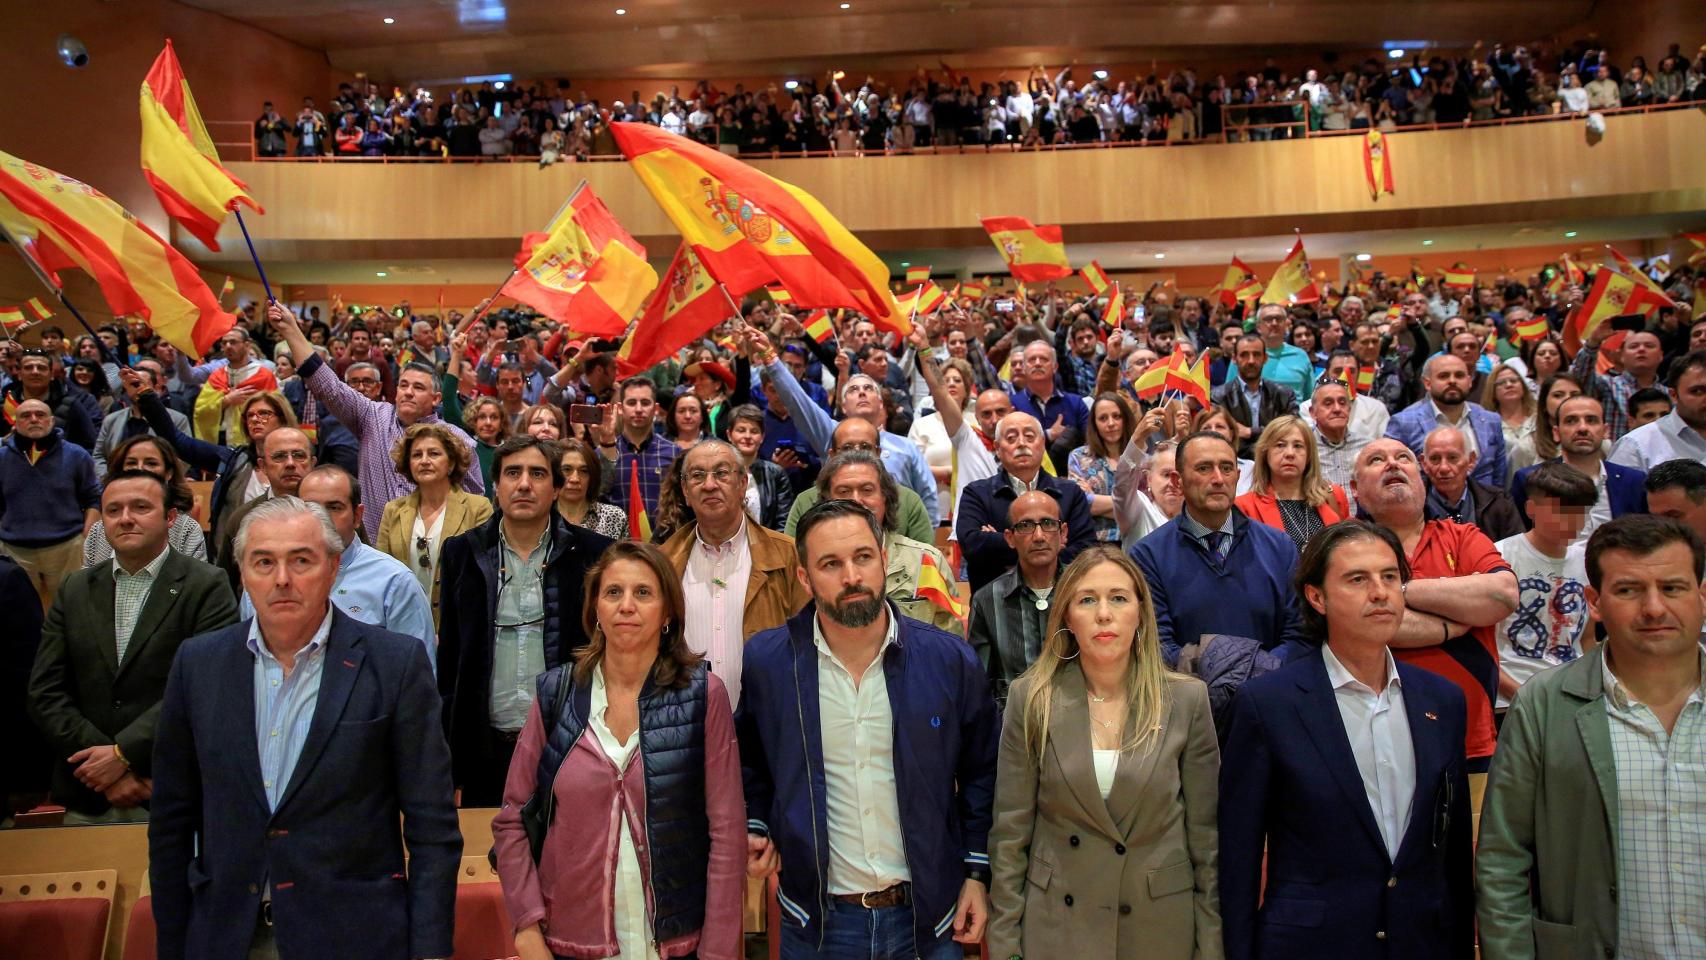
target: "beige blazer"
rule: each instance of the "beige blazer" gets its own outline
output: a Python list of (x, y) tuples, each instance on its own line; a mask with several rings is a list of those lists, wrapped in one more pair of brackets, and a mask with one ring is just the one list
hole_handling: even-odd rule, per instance
[(1026, 745), (1022, 707), (1032, 678), (1025, 675), (1012, 684), (1002, 733), (990, 847), (992, 916), (987, 938), (991, 958), (1065, 956), (1159, 960), (1218, 960), (1223, 957), (1217, 884), (1217, 803), (1219, 752), (1205, 685), (1193, 677), (1172, 676), (1162, 735), (1141, 751), (1121, 755), (1110, 796), (1104, 801), (1097, 786), (1092, 757), (1085, 681), (1079, 665), (1072, 661), (1055, 674), (1048, 745), (1041, 763)]
[[(416, 490), (385, 505), (375, 547), (403, 563), (413, 571), (418, 561), (418, 552), (414, 547), (413, 528), (420, 511), (420, 492)], [(453, 488), (447, 497), (440, 541), (441, 553), (444, 541), (480, 526), (489, 520), (493, 513), (492, 502), (484, 496)], [(440, 569), (435, 567), (430, 597), (435, 629), (439, 623), (440, 600)]]

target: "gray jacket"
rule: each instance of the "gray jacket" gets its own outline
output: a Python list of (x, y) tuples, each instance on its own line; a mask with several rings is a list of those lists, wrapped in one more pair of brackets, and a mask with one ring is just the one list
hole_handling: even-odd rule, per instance
[[(109, 468), (107, 457), (126, 439), (125, 426), (132, 413), (132, 407), (122, 407), (114, 410), (103, 418), (98, 431), (96, 444), (92, 452), (95, 462), (97, 474), (104, 477)], [(167, 408), (167, 413), (180, 432), (191, 435), (193, 429), (184, 414), (174, 409)], [(138, 414), (135, 419), (145, 427), (147, 422)], [(142, 431), (153, 436), (153, 431), (146, 429)]]
[(999, 706), (1004, 707), (1010, 685), (1029, 665), (1025, 648), (1025, 617), (1035, 620), (1039, 636), (1046, 646), (1046, 626), (1049, 610), (1037, 610), (1026, 594), (1017, 567), (1007, 571), (977, 591), (972, 600), (969, 622), (968, 640), (987, 669), (991, 683), (991, 691)]

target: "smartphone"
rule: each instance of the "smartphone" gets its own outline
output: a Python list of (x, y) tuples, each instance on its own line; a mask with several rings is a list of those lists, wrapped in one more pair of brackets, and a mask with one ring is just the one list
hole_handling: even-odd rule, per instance
[(1141, 324), (1146, 322), (1146, 309), (1142, 304), (1138, 304), (1135, 308), (1133, 315), (1135, 321)]
[(584, 404), (575, 404), (568, 408), (570, 422), (580, 424), (601, 424), (604, 419), (604, 406), (595, 404), (590, 405)]
[(1011, 313), (1014, 309), (1014, 301), (1010, 299), (1001, 299), (994, 302), (994, 307), (997, 312), (1004, 313)]
[(505, 341), (505, 349), (509, 352), (517, 352), (521, 349), (522, 343), (521, 339), (512, 338)]
[(774, 445), (774, 449), (779, 450), (784, 450), (793, 451), (795, 446), (793, 439), (783, 438), (775, 441)]

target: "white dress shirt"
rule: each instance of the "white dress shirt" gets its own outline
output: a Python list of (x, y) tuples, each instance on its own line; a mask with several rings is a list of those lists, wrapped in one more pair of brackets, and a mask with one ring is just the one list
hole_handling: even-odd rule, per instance
[[(1634, 699), (1612, 671), (1607, 660), (1602, 660), (1604, 699), (1617, 778), (1618, 960), (1669, 960), (1706, 957), (1706, 812), (1706, 706), (1700, 686), (1690, 695), (1669, 734), (1650, 707)], [(1701, 653), (1701, 669), (1706, 677), (1706, 652)]]
[(855, 679), (830, 650), (814, 617), (814, 640), (818, 653), (820, 728), (824, 766), (829, 857), (828, 892), (833, 895), (876, 892), (911, 879), (903, 844), (895, 774), (893, 717), (882, 665), (887, 649), (896, 642), (897, 622), (891, 607), (885, 641), (862, 677)]
[(682, 582), (686, 610), (691, 611), (684, 624), (684, 637), (691, 650), (706, 657), (713, 673), (717, 674), (727, 689), (732, 707), (738, 705), (741, 689), (742, 655), (745, 640), (744, 623), (744, 604), (752, 567), (746, 520), (736, 534), (721, 546), (708, 545), (699, 535), (697, 527)]
[[(635, 842), (633, 812), (624, 808), (624, 791), (617, 789), (611, 817), (621, 818), (614, 890), (614, 922), (620, 958), (640, 957), (644, 960), (657, 960), (658, 955), (648, 920), (646, 895)], [(607, 725), (608, 695), (601, 665), (594, 670), (591, 692), (589, 725), (601, 750), (620, 775), (644, 772), (628, 769), (639, 746), (638, 730), (630, 734), (626, 742), (619, 741)]]
[(1327, 673), (1375, 821), (1380, 829), (1390, 857), (1395, 859), (1409, 824), (1416, 779), (1414, 748), (1403, 698), (1402, 685), (1390, 650), (1385, 651), (1386, 679), (1382, 690), (1375, 691), (1354, 677), (1326, 644), (1322, 648)]
[(1437, 427), (1448, 427), (1457, 430), (1462, 438), (1467, 454), (1479, 454), (1478, 440), (1473, 427), (1468, 401), (1462, 406), (1459, 419), (1455, 422), (1448, 419), (1435, 402), (1430, 399), (1429, 404), (1434, 414), (1434, 422)]
[(1658, 464), (1674, 459), (1690, 459), (1706, 462), (1706, 438), (1692, 428), (1674, 410), (1657, 420), (1628, 432), (1614, 445), (1609, 459), (1613, 463), (1649, 472)]

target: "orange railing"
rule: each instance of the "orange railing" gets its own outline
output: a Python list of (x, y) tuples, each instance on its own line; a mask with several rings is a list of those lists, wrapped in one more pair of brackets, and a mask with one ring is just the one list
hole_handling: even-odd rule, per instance
[[(1031, 144), (1005, 143), (841, 151), (767, 151), (738, 153), (742, 160), (853, 157), (873, 157), (1054, 152), (1081, 150), (1183, 147), (1203, 144), (1252, 141), (1252, 131), (1288, 131), (1291, 138), (1313, 138), (1363, 134), (1367, 128), (1359, 127), (1342, 130), (1310, 130), (1308, 101), (1298, 100), (1246, 105), (1240, 104), (1221, 105), (1224, 132), (1216, 137), (1053, 144)], [(538, 163), (538, 156), (487, 156), (465, 157), (425, 156), (342, 156), (338, 155), (259, 157), (252, 134), (253, 124), (246, 121), (206, 121), (221, 157), (227, 160), (310, 163)], [(1586, 115), (1562, 112), (1447, 123), (1413, 124), (1386, 128), (1383, 132), (1437, 131), (1580, 120)], [(1706, 102), (1695, 101), (1618, 108), (1593, 111), (1607, 117), (1704, 107)], [(1257, 123), (1247, 122), (1250, 110), (1294, 109), (1294, 116), (1284, 121), (1270, 120)], [(619, 155), (594, 155), (579, 161), (567, 156), (560, 162), (613, 162), (625, 159)]]

